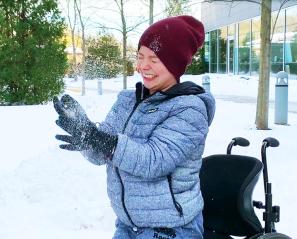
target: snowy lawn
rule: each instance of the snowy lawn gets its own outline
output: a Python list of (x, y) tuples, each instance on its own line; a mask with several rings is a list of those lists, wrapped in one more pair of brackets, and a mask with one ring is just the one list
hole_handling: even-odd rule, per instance
[[(106, 175), (104, 166), (100, 167), (90, 164), (79, 153), (63, 151), (58, 148), (58, 143), (54, 138), (55, 134), (63, 132), (53, 123), (57, 117), (51, 102), (46, 105), (0, 107), (0, 133), (1, 137), (0, 172), (0, 239), (28, 238), (33, 239), (54, 239), (111, 238), (113, 234), (115, 216), (110, 206), (106, 191)], [(297, 124), (297, 113), (289, 113), (289, 126), (274, 125), (274, 109), (270, 108), (270, 128), (273, 130), (263, 131), (256, 130), (254, 124), (256, 107), (254, 103), (236, 103), (232, 101), (217, 99), (217, 111), (209, 133), (204, 156), (220, 153), (225, 153), (227, 145), (233, 137), (242, 136), (250, 140), (251, 144), (248, 148), (235, 147), (232, 153), (245, 154), (260, 158), (260, 149), (262, 140), (266, 137), (276, 137), (280, 142), (280, 148), (268, 148), (268, 157), (269, 177), (273, 187), (273, 203), (281, 206), (281, 221), (276, 226), (279, 232), (288, 234), (293, 238), (297, 238), (297, 233), (295, 229), (297, 206), (295, 202), (297, 195), (296, 187), (297, 179), (297, 146), (296, 142)], [(120, 78), (108, 80), (103, 81), (103, 95), (97, 96), (97, 81), (86, 81), (87, 95), (83, 97), (79, 95), (80, 82), (67, 81), (68, 88), (66, 92), (74, 96), (83, 106), (93, 121), (102, 121), (116, 98), (116, 92), (121, 89), (122, 83)], [(241, 79), (237, 76), (211, 75), (211, 90), (216, 97), (225, 96), (226, 100), (230, 96), (238, 96), (257, 97), (257, 81), (255, 77), (249, 80)], [(291, 81), (289, 85), (289, 102), (297, 103), (297, 81)], [(262, 179), (261, 177), (254, 193), (254, 200), (264, 200)], [(191, 80), (201, 83), (201, 76), (185, 76), (182, 80)], [(129, 77), (128, 87), (132, 89), (139, 76)], [(274, 95), (274, 82), (272, 78), (270, 94), (273, 101)], [(262, 218), (261, 211), (258, 216)]]

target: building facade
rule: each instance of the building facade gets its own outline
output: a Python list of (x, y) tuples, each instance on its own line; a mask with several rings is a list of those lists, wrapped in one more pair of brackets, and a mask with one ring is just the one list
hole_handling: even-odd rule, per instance
[[(201, 18), (206, 30), (205, 53), (206, 60), (208, 64), (210, 73), (223, 73), (245, 75), (257, 75), (259, 71), (260, 43), (260, 4), (243, 1), (227, 2), (226, 0), (212, 3), (202, 2), (202, 9)], [(271, 27), (273, 32), (271, 50), (271, 73), (276, 73), (283, 70), (289, 72), (292, 78), (297, 78), (297, 0), (291, 0), (286, 3), (279, 12), (281, 1), (272, 1), (272, 22)]]

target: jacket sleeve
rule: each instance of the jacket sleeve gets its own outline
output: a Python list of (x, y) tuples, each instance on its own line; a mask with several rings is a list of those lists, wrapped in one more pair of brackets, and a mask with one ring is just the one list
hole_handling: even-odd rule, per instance
[(119, 134), (118, 144), (114, 153), (112, 160), (113, 164), (120, 169), (136, 176), (152, 179), (168, 175), (173, 172), (178, 165), (195, 153), (202, 153), (200, 146), (204, 147), (205, 138), (208, 132), (208, 126), (206, 110), (204, 104), (201, 100), (199, 106), (195, 107), (178, 107), (172, 110), (168, 118), (161, 124), (156, 127), (148, 141), (145, 143), (137, 143), (125, 135)]
[[(92, 150), (83, 150), (85, 151), (81, 151), (82, 155), (90, 162), (96, 165), (101, 165), (105, 164), (107, 159), (105, 155), (103, 153)], [(113, 131), (113, 129), (109, 127), (109, 125), (105, 122), (107, 121), (104, 121), (99, 124), (98, 129), (108, 133), (112, 133)]]
[[(107, 115), (104, 121), (100, 122), (98, 126), (98, 129), (110, 134), (117, 134), (119, 126), (118, 121), (118, 117), (119, 106), (123, 94), (124, 93), (120, 92), (116, 101)], [(96, 165), (100, 165), (105, 164), (107, 159), (103, 153), (91, 150), (85, 150), (81, 152), (84, 157), (90, 162)]]

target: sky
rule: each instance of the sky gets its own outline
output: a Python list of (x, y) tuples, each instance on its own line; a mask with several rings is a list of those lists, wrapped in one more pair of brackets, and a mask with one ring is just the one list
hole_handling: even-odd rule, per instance
[[(59, 149), (55, 135), (63, 131), (55, 125), (57, 115), (51, 102), (45, 105), (21, 106), (0, 106), (0, 130), (1, 134), (0, 169), (0, 239), (28, 238), (33, 239), (63, 239), (67, 238), (76, 239), (84, 239), (111, 238), (113, 234), (115, 216), (111, 208), (106, 190), (106, 177), (105, 166), (95, 166), (84, 159), (80, 153), (67, 151)], [(280, 125), (274, 124), (274, 88), (275, 78), (271, 77), (270, 96), (271, 102), (269, 114), (269, 126), (271, 130), (260, 131), (255, 129), (254, 123), (256, 106), (255, 101), (257, 89), (257, 78), (247, 80), (238, 76), (210, 74), (210, 89), (216, 99), (216, 113), (207, 138), (204, 156), (215, 154), (225, 153), (227, 145), (233, 137), (241, 136), (247, 138), (250, 142), (250, 146), (245, 148), (236, 147), (231, 151), (235, 154), (244, 154), (259, 158), (262, 140), (267, 137), (276, 137), (280, 142), (279, 148), (267, 148), (267, 156), (269, 179), (272, 184), (273, 204), (281, 207), (281, 220), (275, 225), (278, 231), (289, 235), (293, 238), (297, 238), (296, 225), (296, 218), (297, 206), (296, 202), (297, 164), (296, 158), (297, 152), (296, 142), (297, 122), (297, 81), (289, 81), (289, 106), (288, 125)], [(122, 87), (122, 78), (116, 78), (103, 81), (103, 95), (97, 95), (97, 81), (86, 81), (86, 96), (80, 96), (80, 88), (81, 82), (74, 82), (70, 79), (66, 80), (67, 88), (64, 92), (72, 95), (83, 107), (92, 121), (97, 122), (102, 121), (115, 100), (119, 91)], [(253, 200), (264, 200), (263, 186), (261, 176), (253, 194)], [(128, 88), (133, 89), (136, 82), (140, 80), (140, 76), (138, 74), (128, 78)], [(201, 76), (183, 76), (181, 81), (190, 80), (201, 85)], [(262, 212), (257, 210), (257, 215), (262, 219)]]

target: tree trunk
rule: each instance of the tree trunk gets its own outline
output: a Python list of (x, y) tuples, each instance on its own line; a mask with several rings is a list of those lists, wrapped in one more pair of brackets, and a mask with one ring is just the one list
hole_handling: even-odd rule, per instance
[(81, 95), (85, 95), (85, 64), (86, 52), (86, 48), (85, 33), (84, 24), (81, 24), (82, 32), (82, 61), (81, 73), (82, 77), (82, 90)]
[(271, 35), (271, 4), (272, 0), (263, 0), (261, 4), (261, 24), (260, 35), (261, 39), (260, 60), (259, 83), (258, 88), (257, 107), (256, 118), (256, 125), (257, 129), (264, 130), (268, 129), (269, 99), (269, 90), (270, 68), (270, 59), (271, 41), (270, 39)]
[(77, 0), (74, 0), (77, 10), (81, 27), (82, 35), (82, 64), (81, 68), (82, 86), (82, 90), (81, 95), (84, 96), (85, 94), (85, 66), (86, 48), (85, 31), (85, 26), (82, 18), (81, 11), (81, 3), (80, 1), (80, 6), (78, 6)]
[(127, 89), (127, 53), (126, 55), (127, 51), (127, 36), (126, 32), (124, 33), (123, 31), (123, 89)]
[(153, 14), (154, 4), (154, 0), (150, 0), (149, 7), (149, 25), (152, 25), (153, 23)]
[(123, 0), (121, 0), (120, 3), (120, 8), (122, 24), (123, 43), (123, 78), (123, 89), (127, 89), (127, 53), (127, 31), (125, 18), (124, 11)]
[(68, 22), (70, 27), (71, 33), (72, 51), (72, 65), (71, 63), (72, 72), (74, 75), (74, 80), (77, 81), (77, 65), (76, 52), (75, 35), (76, 17), (77, 16), (76, 7), (74, 3), (73, 4), (73, 10), (74, 18), (73, 23), (72, 25), (70, 10), (70, 0), (68, 0), (67, 3), (67, 8), (68, 14), (67, 12)]
[(75, 32), (74, 29), (71, 29), (71, 37), (73, 54), (72, 55), (72, 71), (74, 75), (74, 80), (77, 81), (77, 69), (76, 71), (77, 66), (76, 53), (75, 36)]

